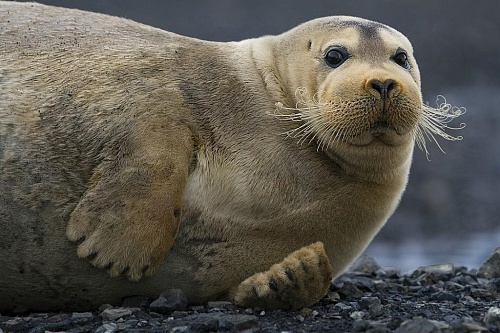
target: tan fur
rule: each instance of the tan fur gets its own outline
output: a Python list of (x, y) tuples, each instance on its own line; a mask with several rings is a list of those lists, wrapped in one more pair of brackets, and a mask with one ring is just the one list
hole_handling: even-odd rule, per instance
[[(422, 109), (418, 69), (407, 38), (386, 26), (379, 32), (380, 38), (364, 38), (382, 25), (356, 18), (334, 17), (310, 21), (284, 34), (231, 43), (213, 43), (180, 36), (119, 18), (34, 4), (0, 3), (0, 210), (1, 246), (0, 312), (17, 304), (21, 309), (48, 310), (61, 308), (84, 309), (107, 303), (119, 303), (123, 296), (142, 294), (154, 297), (167, 288), (182, 288), (192, 304), (231, 296), (242, 305), (294, 308), (311, 304), (326, 292), (329, 279), (340, 273), (360, 254), (397, 206), (407, 180), (414, 143), (414, 133)], [(319, 102), (308, 140), (299, 143), (286, 135), (304, 124), (286, 113), (301, 109), (301, 99)], [(347, 47), (352, 57), (336, 69), (329, 68), (322, 57), (332, 44)], [(368, 83), (372, 80), (394, 79), (396, 87), (389, 96), (391, 106), (383, 110), (378, 93)], [(364, 119), (356, 134), (318, 146), (335, 126), (347, 132), (356, 120)], [(390, 59), (399, 47), (406, 50), (412, 67), (409, 72)], [(339, 100), (349, 102), (342, 112), (334, 112), (326, 107)], [(369, 129), (378, 119), (387, 122), (393, 129)], [(292, 270), (296, 284), (287, 279), (286, 269)]]

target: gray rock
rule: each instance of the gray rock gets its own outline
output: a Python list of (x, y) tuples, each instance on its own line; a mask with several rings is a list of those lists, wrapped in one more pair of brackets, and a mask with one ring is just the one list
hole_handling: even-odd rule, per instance
[(490, 292), (484, 289), (480, 288), (471, 288), (470, 291), (469, 295), (474, 298), (476, 299), (479, 298), (487, 298), (491, 296)]
[(133, 296), (129, 297), (123, 298), (122, 307), (126, 307), (143, 308), (147, 307), (150, 305), (151, 301), (148, 297), (144, 296)]
[(362, 332), (366, 331), (369, 327), (370, 326), (370, 322), (368, 320), (358, 319), (359, 320), (355, 320), (352, 327), (353, 327), (353, 330), (358, 332)]
[(114, 308), (112, 309), (106, 309), (102, 311), (100, 315), (104, 319), (113, 321), (114, 320), (132, 315), (132, 311), (130, 309), (124, 308)]
[(338, 303), (334, 305), (334, 309), (339, 312), (344, 311), (348, 311), (352, 310), (352, 306), (347, 305), (341, 302)]
[(458, 316), (454, 314), (451, 314), (444, 316), (442, 319), (448, 323), (453, 326), (457, 326), (459, 323), (461, 318)]
[(350, 318), (354, 319), (355, 320), (359, 320), (364, 318), (366, 314), (364, 313), (366, 312), (360, 311), (355, 311), (350, 314)]
[(490, 307), (484, 318), (485, 323), (489, 324), (490, 325), (494, 325), (500, 328), (500, 308), (496, 307)]
[(498, 299), (500, 296), (500, 278), (496, 278), (488, 281), (488, 282), (486, 285), (487, 290), (494, 296), (496, 296)]
[(207, 303), (207, 308), (210, 309), (231, 309), (235, 307), (233, 303), (228, 301), (211, 301)]
[(346, 281), (338, 291), (339, 295), (344, 299), (355, 299), (359, 298), (364, 295), (364, 293), (351, 283), (347, 282)]
[(103, 304), (99, 307), (98, 311), (99, 309), (99, 312), (101, 312), (107, 309), (109, 309), (113, 308), (113, 306), (109, 304)]
[(490, 279), (496, 278), (500, 278), (500, 247), (499, 247), (494, 250), (494, 251), (490, 256), (480, 267), (477, 273), (477, 276), (480, 277)]
[(470, 320), (466, 320), (461, 322), (458, 326), (454, 327), (455, 331), (455, 332), (464, 333), (473, 333), (490, 332), (487, 328), (480, 324)]
[(72, 314), (70, 319), (72, 324), (78, 324), (76, 325), (83, 324), (89, 322), (93, 320), (95, 316), (90, 312), (85, 312), (81, 313), (75, 312)]
[(391, 319), (390, 317), (388, 324), (387, 322), (387, 327), (391, 330), (395, 330), (403, 323), (404, 319), (400, 317), (392, 317)]
[(464, 275), (460, 276), (457, 276), (452, 278), (451, 281), (452, 281), (464, 286), (468, 286), (468, 285), (477, 287), (478, 286), (480, 285), (477, 280), (473, 277), (469, 275)]
[(395, 331), (397, 333), (439, 333), (452, 332), (452, 328), (449, 324), (442, 322), (417, 317), (406, 321), (401, 324)]
[(193, 331), (198, 332), (210, 332), (219, 330), (219, 320), (221, 315), (218, 313), (211, 313), (207, 314), (202, 314), (194, 315), (184, 318), (185, 322), (188, 323), (189, 328)]
[(377, 297), (361, 297), (361, 298), (358, 302), (359, 305), (361, 309), (369, 309), (370, 306), (376, 304), (381, 304), (381, 302), (379, 298)]
[(184, 293), (179, 289), (171, 289), (161, 294), (159, 298), (150, 304), (150, 309), (158, 313), (165, 314), (169, 314), (175, 311), (183, 311), (187, 310), (188, 305), (188, 301)]
[(422, 266), (416, 269), (411, 275), (416, 278), (421, 276), (425, 277), (429, 276), (433, 277), (437, 280), (445, 281), (453, 277), (455, 272), (455, 268), (453, 264), (440, 264), (437, 265)]
[(118, 324), (114, 323), (106, 323), (96, 329), (95, 333), (113, 333), (117, 331), (118, 331)]
[(462, 291), (464, 288), (465, 287), (461, 284), (455, 282), (449, 281), (448, 281), (444, 283), (443, 288), (448, 291)]
[(237, 314), (233, 315), (225, 315), (220, 317), (220, 327), (228, 329), (233, 332), (240, 332), (255, 329), (253, 328), (258, 328), (258, 317), (252, 315)]
[(352, 264), (349, 270), (349, 271), (359, 273), (370, 275), (375, 275), (375, 272), (381, 268), (375, 260), (375, 259), (371, 257), (366, 255), (362, 255)]
[(129, 319), (125, 321), (125, 325), (126, 324), (132, 327), (138, 326), (136, 325), (140, 322), (139, 321), (138, 319)]
[(458, 297), (448, 292), (443, 291), (439, 291), (431, 295), (431, 300), (438, 301), (443, 301), (456, 302), (460, 299)]
[(29, 327), (27, 321), (21, 318), (14, 318), (9, 320), (8, 320), (0, 324), (0, 328), (6, 331), (7, 332), (11, 332), (26, 331)]
[(175, 327), (170, 330), (169, 333), (190, 333), (191, 331), (189, 327), (190, 326), (177, 326), (179, 327)]
[(376, 291), (385, 292), (389, 291), (394, 292), (407, 292), (408, 288), (406, 286), (396, 283), (380, 281), (376, 281), (378, 282), (375, 282), (374, 287)]
[(378, 277), (383, 278), (397, 278), (401, 277), (401, 272), (400, 268), (393, 266), (382, 266), (381, 268), (375, 271), (375, 275)]
[(354, 321), (353, 326), (352, 326), (354, 331), (361, 332), (380, 333), (386, 333), (388, 328), (386, 324), (374, 321), (364, 320), (360, 319)]
[(380, 304), (373, 304), (372, 306), (371, 304), (368, 310), (371, 317), (378, 317), (383, 315), (384, 313), (384, 309), (382, 305)]

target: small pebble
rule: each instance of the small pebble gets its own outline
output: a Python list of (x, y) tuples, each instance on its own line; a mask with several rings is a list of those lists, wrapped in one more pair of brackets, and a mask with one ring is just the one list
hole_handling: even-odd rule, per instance
[(129, 309), (125, 308), (113, 308), (111, 309), (106, 309), (100, 314), (103, 319), (109, 320), (113, 321), (123, 317), (130, 316), (133, 312)]
[(355, 320), (363, 319), (365, 316), (365, 312), (361, 311), (355, 311), (351, 313), (350, 318), (354, 319)]
[(151, 310), (161, 314), (169, 314), (175, 311), (182, 311), (186, 310), (188, 306), (188, 302), (186, 297), (184, 293), (179, 289), (172, 289), (168, 290), (161, 294), (159, 298), (153, 301), (150, 305)]
[(492, 325), (494, 325), (500, 328), (500, 308), (496, 307), (490, 307), (484, 318), (485, 323)]

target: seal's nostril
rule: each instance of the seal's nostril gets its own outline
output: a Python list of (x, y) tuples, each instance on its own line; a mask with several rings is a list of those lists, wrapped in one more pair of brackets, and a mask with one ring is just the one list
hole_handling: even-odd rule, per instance
[(383, 93), (383, 85), (381, 81), (377, 80), (371, 80), (370, 83), (371, 88), (375, 89), (381, 96)]
[(394, 89), (395, 85), (395, 82), (393, 80), (389, 79), (385, 81), (384, 84), (386, 88), (387, 92), (388, 92)]
[(386, 98), (388, 93), (389, 92), (394, 89), (395, 85), (395, 83), (392, 79), (388, 79), (383, 82), (382, 82), (378, 80), (374, 79), (370, 81), (369, 82), (369, 86), (378, 92), (382, 98)]

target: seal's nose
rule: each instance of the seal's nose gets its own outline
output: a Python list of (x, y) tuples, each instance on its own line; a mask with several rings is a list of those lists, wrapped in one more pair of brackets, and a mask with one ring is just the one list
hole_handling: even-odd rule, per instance
[(392, 79), (388, 79), (383, 82), (380, 81), (376, 79), (373, 79), (368, 82), (368, 86), (376, 91), (380, 94), (381, 99), (386, 100), (388, 96), (389, 92), (395, 88), (395, 83)]

